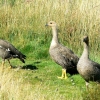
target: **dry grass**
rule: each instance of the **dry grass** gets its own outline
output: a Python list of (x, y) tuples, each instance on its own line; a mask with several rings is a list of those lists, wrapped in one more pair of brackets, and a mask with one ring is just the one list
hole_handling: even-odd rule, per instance
[(19, 78), (16, 74), (19, 74), (17, 72), (13, 70), (13, 72), (11, 69), (5, 68), (3, 71), (0, 67), (0, 100), (20, 100), (24, 99), (25, 100), (29, 100), (29, 97), (33, 96), (31, 94), (32, 89), (32, 85), (27, 83), (26, 85), (23, 80), (23, 75), (20, 74)]
[[(65, 45), (74, 50), (73, 51), (80, 56), (83, 50), (82, 48), (81, 39), (84, 35), (89, 35), (90, 41), (90, 52), (91, 50), (90, 58), (98, 62), (99, 62), (100, 42), (100, 37), (99, 33), (100, 29), (100, 1), (98, 0), (43, 0), (10, 0), (12, 1), (6, 0), (1, 0), (0, 3), (0, 38), (2, 38), (10, 41), (14, 45), (25, 54), (27, 55), (27, 60), (26, 64), (33, 64), (33, 61), (37, 59), (42, 60), (45, 58), (45, 62), (49, 58), (48, 51), (49, 45), (51, 40), (52, 39), (47, 37), (51, 37), (51, 31), (45, 27), (46, 22), (53, 20), (57, 22), (60, 31), (59, 34), (60, 41)], [(6, 69), (2, 72), (1, 67), (0, 70), (0, 99), (3, 100), (67, 100), (76, 100), (80, 99), (81, 100), (83, 99), (81, 95), (82, 92), (84, 92), (84, 82), (79, 76), (77, 77), (74, 76), (74, 80), (76, 80), (76, 85), (74, 86), (71, 85), (70, 79), (66, 81), (60, 81), (54, 78), (58, 72), (60, 70), (54, 69), (56, 68), (49, 69), (52, 65), (47, 64), (46, 62), (47, 65), (42, 65), (39, 70), (33, 73), (30, 71), (21, 70), (21, 71), (10, 70)], [(89, 93), (95, 93), (91, 90)], [(45, 73), (45, 70), (48, 72), (49, 73)], [(46, 69), (43, 66), (47, 66)], [(53, 64), (54, 67), (56, 65), (54, 64)], [(18, 63), (20, 62), (16, 62), (14, 63)], [(80, 86), (82, 86), (81, 90)], [(89, 98), (90, 94), (88, 97)]]

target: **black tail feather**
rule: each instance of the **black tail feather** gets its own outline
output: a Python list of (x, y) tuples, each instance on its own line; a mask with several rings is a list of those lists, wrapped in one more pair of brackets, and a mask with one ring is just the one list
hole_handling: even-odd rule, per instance
[(23, 57), (21, 58), (26, 59), (26, 56), (24, 55), (21, 56)]
[(19, 59), (24, 63), (25, 63), (24, 59), (26, 59), (26, 56), (24, 55), (20, 55), (20, 58)]
[(19, 59), (24, 63), (25, 63), (24, 59), (22, 58)]
[(22, 54), (18, 55), (12, 55), (12, 58), (16, 58), (20, 59), (24, 64), (26, 62), (24, 61), (26, 58), (26, 56)]

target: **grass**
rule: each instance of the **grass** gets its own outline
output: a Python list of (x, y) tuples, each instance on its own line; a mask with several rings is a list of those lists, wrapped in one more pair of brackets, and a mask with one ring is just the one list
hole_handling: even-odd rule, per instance
[[(61, 75), (61, 71), (60, 67), (55, 66), (54, 68), (55, 63), (52, 63), (52, 61), (45, 61), (41, 62), (34, 62), (34, 64), (32, 65), (37, 66), (35, 67), (39, 69), (35, 69), (33, 70), (25, 69), (19, 69), (21, 70), (14, 69), (10, 70), (12, 69), (5, 68), (4, 71), (1, 71), (0, 69), (0, 75), (1, 83), (0, 81), (1, 90), (1, 94), (0, 99), (3, 100), (11, 100), (9, 99), (18, 100), (23, 100), (21, 99), (28, 100), (52, 100), (56, 99), (61, 100), (61, 99), (66, 100), (67, 97), (68, 99), (68, 100), (76, 98), (75, 100), (77, 99), (77, 97), (81, 99), (82, 98), (80, 92), (81, 91), (83, 91), (80, 88), (83, 83), (83, 90), (84, 88), (85, 90), (84, 80), (81, 81), (82, 83), (80, 86), (80, 80), (78, 78), (82, 79), (81, 78), (79, 75), (72, 76), (74, 77), (69, 77), (69, 79), (67, 80), (61, 80), (57, 79), (57, 76)], [(74, 80), (78, 79), (79, 80), (75, 81)], [(72, 80), (73, 78), (73, 81), (70, 81)]]
[(53, 62), (51, 61), (40, 60), (35, 62), (33, 60), (33, 64), (31, 66), (35, 69), (31, 69), (31, 68), (27, 63), (27, 67), (20, 69), (14, 68), (16, 69), (8, 69), (8, 67), (3, 70), (0, 67), (0, 91), (1, 91), (0, 95), (0, 99), (3, 100), (40, 100), (63, 100), (78, 100), (76, 99), (83, 100), (99, 100), (99, 96), (100, 92), (99, 91), (100, 87), (93, 83), (91, 83), (89, 90), (86, 90), (85, 83), (85, 81), (78, 75), (70, 76), (68, 73), (69, 78), (66, 80), (61, 80), (56, 77), (61, 75), (61, 68)]
[[(72, 49), (79, 57), (81, 55), (83, 50), (83, 46), (81, 42), (81, 40), (84, 35), (88, 35), (90, 39), (90, 58), (98, 63), (100, 59), (99, 57), (100, 47), (99, 42), (100, 44), (100, 38), (99, 34), (100, 26), (99, 21), (100, 23), (100, 1), (98, 0), (84, 0), (86, 1), (80, 0), (44, 0), (1, 0), (0, 3), (0, 38), (4, 39), (10, 42), (11, 43), (23, 53), (27, 56), (26, 62), (27, 63), (23, 64), (18, 60), (11, 60), (12, 65), (17, 66), (17, 68), (13, 69), (8, 69), (9, 64), (7, 63), (6, 62), (4, 71), (0, 66), (0, 100), (79, 100), (98, 100), (100, 99), (99, 92), (100, 87), (96, 85), (97, 84), (91, 82), (90, 89), (86, 91), (85, 82), (80, 76), (81, 75), (75, 75), (71, 76), (68, 74), (69, 78), (66, 80), (60, 80), (56, 77), (61, 75), (61, 67), (54, 63), (50, 58), (48, 51), (50, 43), (52, 37), (51, 33), (51, 29), (45, 27), (46, 22), (53, 20), (57, 22), (59, 30), (59, 36), (60, 42)], [(21, 69), (18, 68), (21, 67)]]

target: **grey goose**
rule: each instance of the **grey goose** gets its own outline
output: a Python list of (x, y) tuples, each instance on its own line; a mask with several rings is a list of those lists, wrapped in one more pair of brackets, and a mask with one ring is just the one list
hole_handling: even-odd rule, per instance
[(52, 29), (52, 35), (53, 35), (51, 43), (49, 50), (50, 55), (53, 60), (58, 64), (61, 66), (62, 66), (62, 76), (57, 78), (66, 79), (67, 77), (66, 73), (68, 73), (72, 75), (73, 74), (79, 73), (77, 71), (77, 64), (79, 59), (77, 55), (76, 54), (75, 55), (73, 51), (59, 43), (58, 37), (57, 26), (56, 22), (52, 21), (51, 21), (47, 23), (46, 26), (50, 26)]
[(91, 60), (90, 61), (89, 54), (89, 40), (88, 36), (84, 36), (83, 38), (84, 48), (83, 52), (81, 56), (77, 65), (77, 69), (79, 73), (83, 78), (86, 82), (86, 86), (88, 86), (89, 82), (89, 81), (93, 81), (100, 82), (100, 64), (97, 63)]
[(5, 40), (0, 39), (0, 56), (2, 59), (2, 67), (4, 67), (5, 60), (7, 59), (10, 65), (11, 68), (12, 66), (10, 63), (10, 59), (14, 58), (18, 58), (19, 59), (24, 63), (26, 62), (24, 61), (26, 57), (24, 54), (23, 54), (12, 45), (12, 44)]

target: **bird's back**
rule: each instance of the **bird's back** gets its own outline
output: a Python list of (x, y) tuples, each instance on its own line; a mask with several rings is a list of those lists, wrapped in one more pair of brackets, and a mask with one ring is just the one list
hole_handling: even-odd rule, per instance
[(60, 44), (57, 44), (55, 47), (51, 48), (50, 48), (49, 52), (51, 56), (52, 59), (57, 63), (62, 66), (62, 67), (67, 69), (67, 72), (69, 69), (69, 73), (72, 72), (73, 73), (74, 72), (73, 69), (77, 70), (76, 69), (76, 66), (79, 59), (73, 52), (74, 51), (72, 51), (66, 47)]
[[(23, 63), (25, 61), (23, 60), (27, 57), (24, 55), (11, 44), (8, 42), (4, 40), (0, 39), (0, 49), (1, 53), (0, 54), (1, 54), (3, 55), (0, 55), (0, 56), (5, 58), (6, 59), (11, 57), (11, 56), (15, 58), (19, 58)], [(5, 54), (6, 52), (6, 55), (3, 54)]]
[(81, 76), (87, 81), (100, 81), (100, 64), (97, 63), (89, 59), (83, 59), (79, 60), (77, 67), (77, 69)]

